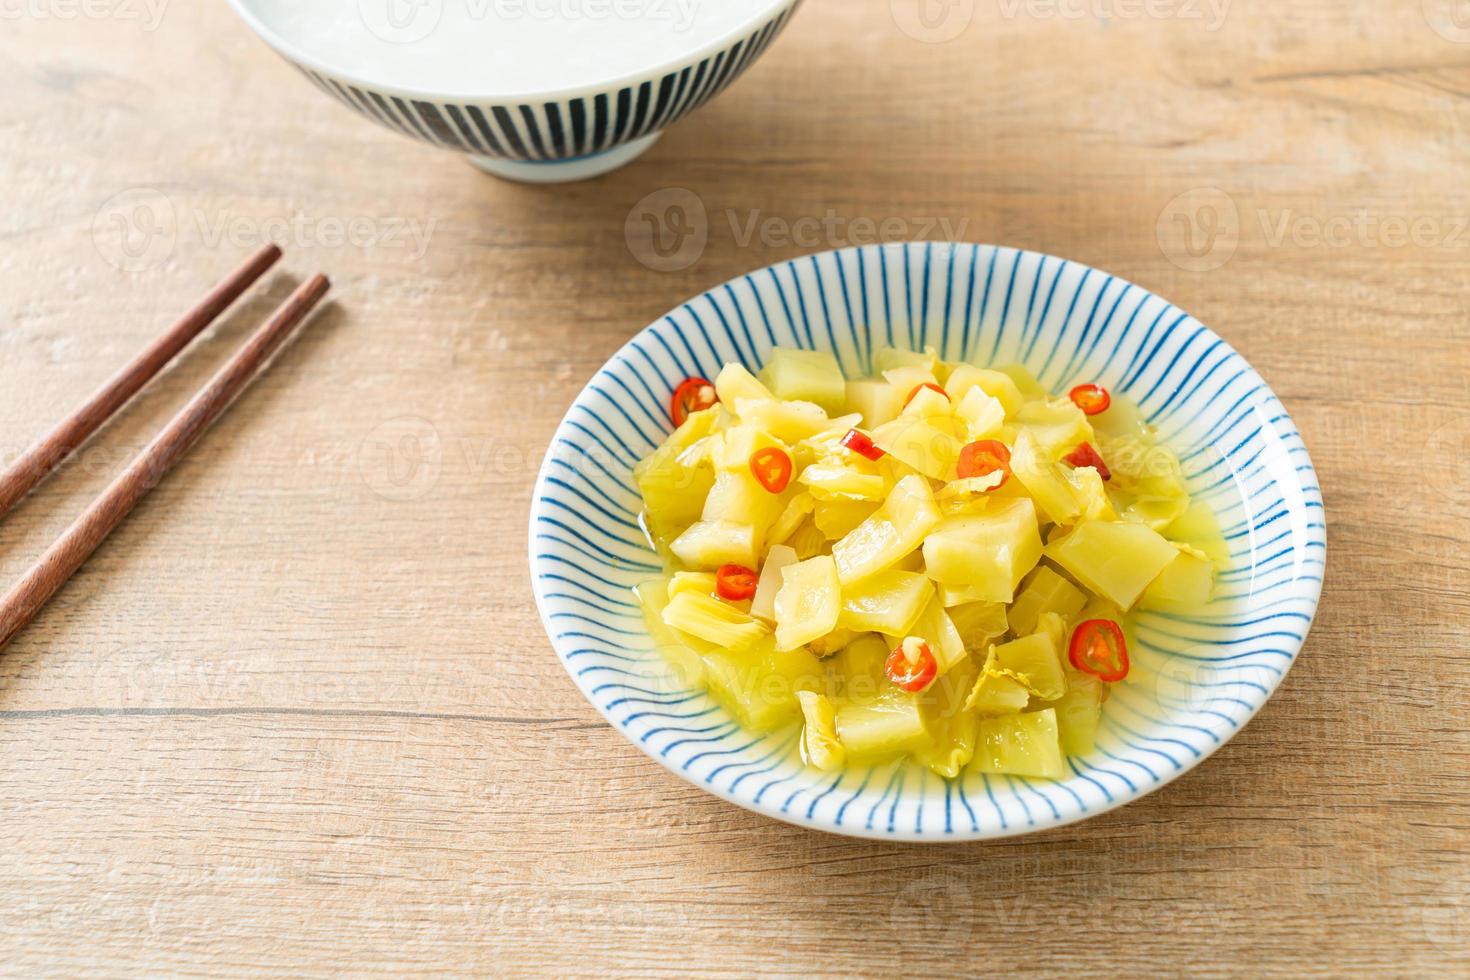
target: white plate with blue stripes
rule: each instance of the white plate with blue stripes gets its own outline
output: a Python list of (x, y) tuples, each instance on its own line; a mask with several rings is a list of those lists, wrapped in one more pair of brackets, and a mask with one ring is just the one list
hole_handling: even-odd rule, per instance
[[(558, 657), (582, 693), (631, 742), (677, 775), (741, 806), (784, 821), (834, 833), (895, 840), (958, 841), (1007, 836), (1066, 824), (1125, 804), (1180, 776), (1217, 750), (1264, 705), (1296, 659), (1316, 611), (1325, 563), (1325, 522), (1318, 482), (1298, 429), (1264, 381), (1235, 350), (1188, 314), (1133, 284), (1079, 264), (1031, 252), (983, 245), (922, 243), (858, 248), (809, 256), (741, 277), (691, 300), (639, 333), (602, 368), (573, 404), (555, 437), (535, 489), (530, 524), (531, 570), (536, 601)], [(945, 359), (1028, 366), (1051, 391), (1094, 380), (1133, 399), (1181, 458), (1192, 494), (1213, 505), (1233, 553), (1213, 604), (1195, 616), (1140, 614), (1131, 675), (1106, 702), (1095, 752), (1068, 759), (1069, 777), (1056, 781), (970, 773), (948, 781), (910, 764), (852, 768), (836, 775), (803, 767), (794, 729), (758, 737), (743, 730), (700, 689), (689, 686), (654, 649), (629, 590), (661, 570), (638, 525), (639, 501), (630, 470), (672, 431), (668, 408), (672, 389), (688, 376), (714, 377), (722, 363), (738, 361), (755, 371), (775, 345), (831, 350), (850, 374), (866, 374), (873, 349), (885, 345), (937, 349)]]

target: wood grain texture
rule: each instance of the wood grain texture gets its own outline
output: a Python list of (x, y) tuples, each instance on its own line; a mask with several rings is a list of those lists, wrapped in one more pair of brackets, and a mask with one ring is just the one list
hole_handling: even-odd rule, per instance
[[(625, 171), (565, 189), (513, 186), (374, 128), (324, 99), (215, 4), (109, 6), (110, 16), (61, 17), (61, 2), (36, 3), (0, 29), (0, 461), (10, 461), (177, 315), (179, 297), (274, 238), (288, 260), (0, 526), (0, 582), (13, 581), (294, 283), (319, 267), (337, 284), (333, 303), (0, 657), (0, 971), (24, 975), (477, 972), (572, 975), (1154, 973), (1213, 975), (1463, 975), (1470, 967), (1470, 352), (1470, 44), (1437, 0), (1237, 0), (1222, 4), (980, 0), (951, 40), (917, 39), (904, 0), (812, 1), (754, 71)], [(1097, 265), (1165, 295), (1217, 329), (1258, 367), (1299, 422), (1326, 493), (1330, 552), (1324, 603), (1304, 653), (1269, 706), (1215, 758), (1145, 800), (1076, 826), (995, 844), (915, 847), (858, 842), (796, 830), (735, 809), (671, 777), (600, 722), (557, 665), (530, 603), (523, 529), (535, 470), (563, 410), (583, 382), (633, 331), (696, 292), (770, 262), (864, 237), (865, 219), (899, 231), (1032, 247)], [(709, 240), (695, 263), (667, 273), (640, 263), (624, 229), (680, 187), (700, 198)]]
[(0, 652), (19, 633), (143, 499), (185, 456), (273, 357), (329, 291), (329, 280), (319, 272), (298, 287), (274, 313), (235, 351), (227, 362), (123, 469), (76, 520), (0, 598)]
[(0, 521), (13, 505), (38, 485), (56, 466), (92, 436), (120, 408), (282, 257), (280, 247), (272, 243), (265, 245), (210, 290), (175, 323), (126, 364), (85, 401), (0, 472)]

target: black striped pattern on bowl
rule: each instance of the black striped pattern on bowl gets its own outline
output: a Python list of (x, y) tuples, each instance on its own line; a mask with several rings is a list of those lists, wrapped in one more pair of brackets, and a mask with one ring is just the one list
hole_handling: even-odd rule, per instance
[(730, 85), (764, 52), (803, 2), (796, 0), (754, 31), (715, 54), (631, 86), (590, 96), (535, 104), (460, 104), (405, 98), (334, 77), (294, 62), (294, 66), (326, 94), (358, 113), (398, 133), (448, 149), (490, 158), (526, 162), (568, 161), (605, 152), (662, 130), (700, 107)]

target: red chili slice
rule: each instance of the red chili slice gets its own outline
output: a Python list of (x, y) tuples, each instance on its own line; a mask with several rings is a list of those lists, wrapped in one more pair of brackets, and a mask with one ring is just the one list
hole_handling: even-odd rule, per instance
[(1095, 416), (1107, 410), (1111, 403), (1111, 397), (1108, 390), (1096, 383), (1075, 386), (1069, 393), (1070, 398), (1087, 416)]
[(910, 392), (905, 401), (904, 407), (908, 406), (918, 394), (922, 390), (926, 388), (935, 391), (949, 399), (948, 393), (940, 386), (934, 383), (924, 383), (917, 386)]
[(967, 445), (962, 449), (957, 464), (957, 478), (964, 479), (984, 476), (997, 472), (1002, 472), (1002, 482), (992, 489), (998, 489), (1006, 483), (1010, 476), (1009, 466), (1011, 454), (1007, 446), (997, 440), (983, 440)]
[(793, 463), (791, 457), (784, 451), (775, 447), (767, 447), (753, 452), (749, 462), (752, 473), (765, 490), (773, 494), (780, 494), (787, 488), (793, 473)]
[(714, 388), (710, 381), (701, 377), (690, 377), (680, 384), (674, 392), (671, 401), (671, 417), (676, 427), (683, 425), (690, 415), (713, 407), (719, 401)]
[(1126, 640), (1120, 626), (1113, 620), (1094, 619), (1086, 621), (1078, 625), (1072, 636), (1069, 648), (1069, 660), (1076, 669), (1096, 676), (1103, 681), (1111, 683), (1123, 680), (1129, 672), (1130, 666)]
[(902, 690), (913, 693), (923, 691), (937, 676), (937, 662), (928, 644), (914, 637), (908, 637), (891, 653), (885, 664), (885, 674), (892, 683)]
[(1087, 467), (1092, 467), (1096, 469), (1103, 480), (1107, 481), (1111, 479), (1111, 474), (1110, 470), (1096, 449), (1089, 443), (1083, 443), (1064, 457), (1065, 461), (1078, 468)]
[(841, 445), (871, 461), (878, 461), (886, 455), (885, 451), (877, 447), (870, 437), (857, 429), (852, 429), (841, 439)]
[(757, 590), (758, 576), (755, 571), (747, 567), (734, 564), (727, 564), (718, 569), (716, 575), (716, 589), (721, 598), (732, 601), (739, 601), (752, 598)]

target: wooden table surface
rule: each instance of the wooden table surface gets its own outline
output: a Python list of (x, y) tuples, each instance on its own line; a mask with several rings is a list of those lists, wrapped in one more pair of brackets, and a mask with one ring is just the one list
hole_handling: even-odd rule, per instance
[[(516, 187), (377, 129), (322, 98), (216, 2), (27, 0), (0, 7), (0, 453), (10, 459), (262, 240), (280, 240), (289, 258), (253, 299), (208, 335), (0, 529), (0, 582), (14, 579), (296, 280), (320, 267), (336, 280), (335, 301), (0, 659), (0, 971), (14, 975), (472, 972), (530, 974), (997, 974), (1005, 971), (1422, 976), (1470, 971), (1470, 381), (1470, 10), (1450, 0), (955, 0), (918, 20), (914, 0), (812, 0), (753, 73), (630, 167), (599, 181), (558, 188)], [(1331, 554), (1321, 612), (1302, 657), (1266, 710), (1205, 765), (1142, 801), (1076, 826), (997, 843), (922, 847), (854, 841), (795, 829), (737, 809), (675, 779), (601, 722), (558, 666), (530, 601), (524, 527), (535, 470), (566, 404), (629, 334), (696, 292), (772, 261), (874, 237), (891, 237), (951, 237), (1043, 249), (1110, 270), (1171, 298), (1223, 334), (1259, 368), (1299, 422), (1325, 489)], [(665, 261), (638, 231), (685, 194), (708, 237), (702, 251)]]

